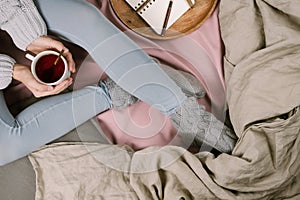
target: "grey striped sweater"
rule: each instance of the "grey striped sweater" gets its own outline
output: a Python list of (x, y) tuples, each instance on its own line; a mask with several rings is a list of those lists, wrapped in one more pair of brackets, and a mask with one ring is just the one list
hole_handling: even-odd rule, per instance
[[(33, 41), (40, 36), (47, 34), (47, 30), (46, 25), (44, 21), (40, 15), (32, 0), (0, 0), (0, 28), (8, 33), (11, 37), (16, 46), (22, 50), (26, 50), (27, 46)], [(5, 88), (12, 82), (13, 66), (16, 61), (12, 58), (4, 54), (0, 54), (0, 90)]]

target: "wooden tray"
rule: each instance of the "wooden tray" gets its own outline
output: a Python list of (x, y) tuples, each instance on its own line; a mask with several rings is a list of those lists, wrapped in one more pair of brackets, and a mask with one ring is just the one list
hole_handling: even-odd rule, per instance
[(159, 39), (163, 40), (168, 39), (172, 39), (190, 33), (196, 29), (200, 27), (200, 26), (211, 14), (214, 10), (217, 4), (218, 0), (195, 0), (195, 5), (180, 18), (167, 30), (165, 35), (161, 36), (155, 33), (138, 14), (136, 14), (134, 10), (123, 0), (109, 0), (115, 13), (122, 22), (129, 28), (135, 32), (143, 36), (153, 39)]

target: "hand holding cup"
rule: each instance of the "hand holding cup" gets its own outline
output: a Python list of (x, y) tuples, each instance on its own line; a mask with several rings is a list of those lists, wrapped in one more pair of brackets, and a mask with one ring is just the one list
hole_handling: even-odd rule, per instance
[[(38, 81), (33, 75), (28, 67), (23, 65), (15, 64), (14, 69), (13, 78), (21, 82), (32, 92), (35, 97), (43, 97), (58, 94), (64, 90), (72, 84), (73, 80), (71, 77), (66, 79), (57, 85), (46, 85)], [(39, 53), (50, 49), (58, 52), (64, 49), (63, 55), (67, 63), (68, 68), (70, 73), (75, 73), (76, 71), (75, 67), (75, 63), (69, 50), (65, 47), (63, 43), (51, 37), (47, 36), (41, 36), (28, 45), (26, 49), (34, 54), (39, 54)]]
[(68, 66), (67, 60), (61, 55), (58, 52), (50, 50), (46, 50), (39, 53), (35, 56), (34, 56), (30, 54), (26, 54), (25, 56), (32, 61), (31, 66), (31, 71), (35, 79), (39, 82), (46, 85), (57, 85), (59, 84), (66, 79), (70, 77), (70, 72)]
[(59, 52), (62, 50), (64, 50), (63, 56), (66, 58), (68, 64), (69, 70), (71, 73), (75, 73), (76, 71), (75, 67), (75, 63), (69, 50), (65, 47), (63, 43), (59, 41), (48, 36), (41, 36), (39, 37), (27, 46), (26, 50), (27, 50), (35, 54), (37, 54), (43, 51), (51, 49), (56, 51)]
[(20, 64), (15, 64), (14, 67), (13, 78), (21, 82), (31, 91), (34, 96), (38, 98), (41, 97), (49, 96), (58, 94), (64, 90), (69, 86), (72, 84), (72, 79), (71, 77), (65, 80), (59, 84), (55, 86), (52, 86), (39, 83), (33, 76), (28, 66)]

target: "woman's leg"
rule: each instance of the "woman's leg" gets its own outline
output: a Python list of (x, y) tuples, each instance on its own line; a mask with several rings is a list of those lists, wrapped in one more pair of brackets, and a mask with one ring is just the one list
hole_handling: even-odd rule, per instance
[(107, 20), (97, 8), (83, 0), (36, 0), (35, 2), (46, 22), (49, 29), (64, 38), (86, 49), (99, 66), (119, 85), (126, 91), (147, 103), (155, 107), (165, 114), (170, 115), (175, 111), (186, 98), (180, 89), (164, 72), (157, 63), (156, 63), (142, 50), (123, 33)]
[(70, 41), (86, 49), (99, 66), (107, 73), (110, 78), (128, 92), (143, 101), (156, 108), (170, 117), (173, 123), (184, 139), (189, 145), (194, 138), (200, 142), (204, 142), (214, 147), (223, 152), (231, 152), (237, 138), (233, 138), (229, 129), (223, 129), (224, 124), (216, 119), (209, 113), (200, 108), (195, 100), (188, 99), (178, 86), (174, 83), (155, 61), (154, 61), (130, 39), (103, 16), (97, 8), (83, 0), (35, 0), (36, 4), (44, 18), (50, 30)]
[(0, 166), (20, 158), (35, 150), (39, 147), (60, 137), (94, 116), (110, 108), (111, 106), (110, 100), (101, 87), (95, 86), (88, 86), (83, 89), (68, 93), (46, 98), (32, 105), (27, 108), (14, 118), (9, 111), (3, 96), (3, 92), (0, 90)]

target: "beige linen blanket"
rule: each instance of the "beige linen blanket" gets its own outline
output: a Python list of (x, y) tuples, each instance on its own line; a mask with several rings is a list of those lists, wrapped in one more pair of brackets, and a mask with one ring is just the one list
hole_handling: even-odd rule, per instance
[(168, 200), (195, 199), (300, 199), (300, 136), (300, 113), (299, 109), (300, 99), (300, 1), (294, 0), (222, 0), (220, 6), (220, 25), (226, 51), (225, 56), (225, 72), (228, 94), (227, 98), (231, 121), (239, 140), (231, 156), (224, 153), (215, 158), (211, 153), (203, 152), (196, 154), (192, 154), (179, 147), (168, 146), (164, 147), (152, 147), (136, 152), (125, 147), (86, 143), (61, 143), (47, 146), (29, 155), (37, 176), (37, 184), (36, 199), (70, 199), (74, 200), (91, 199), (142, 199), (146, 200), (164, 199)]

